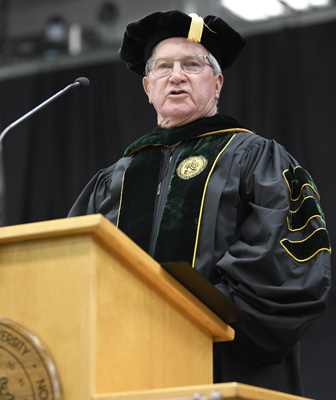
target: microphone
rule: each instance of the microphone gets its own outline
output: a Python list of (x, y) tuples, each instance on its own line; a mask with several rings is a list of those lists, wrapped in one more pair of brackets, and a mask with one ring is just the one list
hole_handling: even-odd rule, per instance
[(73, 83), (69, 85), (39, 105), (8, 126), (5, 130), (1, 132), (0, 137), (0, 151), (2, 146), (2, 142), (7, 132), (32, 115), (56, 99), (61, 96), (68, 91), (75, 88), (78, 89), (83, 89), (87, 88), (90, 84), (89, 79), (85, 77), (81, 77), (76, 79)]
[(79, 77), (81, 78), (77, 78), (72, 85), (75, 85), (76, 88), (80, 89), (84, 88), (83, 89), (87, 88), (90, 84), (90, 82), (88, 78), (84, 77)]

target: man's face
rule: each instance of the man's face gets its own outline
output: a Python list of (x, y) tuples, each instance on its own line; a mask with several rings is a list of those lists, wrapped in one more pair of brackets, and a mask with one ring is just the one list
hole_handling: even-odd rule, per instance
[[(207, 64), (201, 73), (197, 74), (189, 74), (184, 72), (181, 68), (179, 61), (175, 61), (173, 71), (169, 76), (161, 78), (155, 77), (151, 71), (147, 77), (144, 77), (143, 82), (144, 89), (149, 98), (149, 102), (155, 107), (157, 113), (158, 125), (167, 128), (184, 125), (202, 117), (208, 117), (216, 114), (217, 110), (216, 101), (219, 97), (223, 81), (223, 76), (219, 74), (215, 76), (211, 67)], [(164, 40), (158, 44), (151, 58), (152, 59), (165, 58), (178, 59), (190, 55), (208, 55), (208, 51), (199, 43), (191, 42), (184, 38), (177, 37)]]

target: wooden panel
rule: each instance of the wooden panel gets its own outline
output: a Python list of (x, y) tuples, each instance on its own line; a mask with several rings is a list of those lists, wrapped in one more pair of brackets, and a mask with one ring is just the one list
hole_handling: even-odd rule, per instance
[(92, 390), (92, 355), (89, 350), (92, 339), (94, 325), (92, 319), (94, 313), (86, 312), (94, 307), (93, 297), (90, 284), (92, 251), (89, 243), (91, 239), (83, 236), (71, 237), (71, 244), (68, 238), (60, 238), (9, 244), (1, 246), (0, 257), (0, 310), (0, 316), (8, 318), (20, 323), (42, 340), (51, 351), (57, 368), (61, 373), (61, 378), (64, 391), (69, 399), (89, 399), (89, 395)]
[(151, 283), (144, 279), (131, 268), (126, 268), (110, 258), (107, 251), (102, 248), (97, 248), (97, 256), (98, 274), (97, 283), (97, 380), (96, 393), (117, 392), (123, 390), (141, 390), (147, 388), (160, 388), (173, 386), (212, 383), (213, 376), (212, 365), (212, 340), (211, 333), (199, 324), (185, 317), (184, 312), (170, 303)]

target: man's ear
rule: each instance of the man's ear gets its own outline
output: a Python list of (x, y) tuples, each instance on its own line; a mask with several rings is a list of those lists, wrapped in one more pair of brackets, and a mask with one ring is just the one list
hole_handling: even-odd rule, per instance
[(222, 74), (218, 74), (217, 76), (216, 74), (216, 99), (219, 99), (221, 91), (224, 81), (224, 76)]
[(149, 82), (147, 77), (145, 76), (142, 81), (144, 90), (148, 97), (150, 105), (151, 104), (152, 104), (150, 93), (149, 86)]

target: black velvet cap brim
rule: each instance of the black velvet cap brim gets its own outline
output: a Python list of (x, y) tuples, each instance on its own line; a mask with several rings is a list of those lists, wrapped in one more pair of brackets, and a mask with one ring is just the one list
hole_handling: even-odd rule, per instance
[[(187, 38), (192, 18), (186, 14), (177, 10), (162, 12), (155, 12), (146, 16), (127, 25), (119, 52), (119, 56), (126, 64), (130, 70), (142, 76), (145, 70), (146, 63), (156, 45), (163, 40), (174, 37), (183, 37)], [(244, 38), (219, 17), (210, 15), (204, 18), (204, 27), (202, 37), (200, 42), (208, 51), (214, 55), (223, 70), (231, 66), (241, 52), (247, 40)]]

